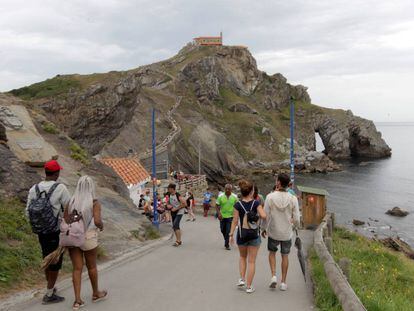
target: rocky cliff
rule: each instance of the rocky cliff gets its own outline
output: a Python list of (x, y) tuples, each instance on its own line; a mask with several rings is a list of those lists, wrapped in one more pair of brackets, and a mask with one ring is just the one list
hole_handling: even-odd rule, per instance
[[(202, 47), (189, 44), (174, 57), (161, 62), (124, 72), (112, 72), (105, 74), (59, 76), (27, 87), (10, 91), (16, 96), (25, 99), (25, 105), (55, 124), (59, 130), (78, 142), (93, 155), (124, 156), (132, 152), (144, 156), (151, 143), (150, 118), (152, 106), (156, 109), (157, 143), (165, 145), (173, 165), (194, 173), (197, 167), (198, 151), (200, 147), (203, 171), (213, 180), (220, 181), (225, 175), (242, 173), (251, 168), (277, 168), (283, 166), (288, 157), (289, 119), (289, 104), (291, 97), (295, 102), (296, 110), (295, 139), (297, 163), (298, 168), (314, 171), (319, 163), (325, 163), (320, 170), (334, 168), (331, 159), (357, 157), (377, 158), (390, 156), (391, 150), (384, 141), (372, 122), (355, 116), (349, 111), (327, 109), (313, 105), (305, 86), (293, 86), (280, 74), (270, 75), (258, 70), (255, 60), (247, 48), (230, 46), (214, 47)], [(325, 146), (325, 155), (315, 153), (315, 132), (319, 133)]]

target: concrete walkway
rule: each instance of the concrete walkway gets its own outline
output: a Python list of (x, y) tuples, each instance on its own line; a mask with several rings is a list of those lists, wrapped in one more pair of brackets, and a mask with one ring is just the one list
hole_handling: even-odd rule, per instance
[[(222, 311), (283, 310), (290, 311), (313, 310), (312, 295), (303, 279), (296, 255), (296, 249), (292, 248), (288, 281), (289, 291), (271, 290), (268, 287), (270, 276), (267, 258), (266, 243), (262, 243), (257, 262), (257, 267), (254, 285), (256, 292), (252, 294), (247, 294), (235, 286), (238, 279), (238, 252), (236, 248), (231, 251), (224, 251), (222, 237), (219, 231), (218, 221), (211, 217), (207, 218), (198, 217), (196, 222), (182, 222), (183, 232), (183, 245), (177, 249), (171, 246), (171, 241), (140, 258), (128, 262), (121, 266), (100, 273), (100, 283), (103, 289), (109, 289), (109, 298), (105, 301), (94, 304), (90, 302), (91, 292), (88, 279), (83, 284), (83, 296), (87, 304), (82, 310), (114, 310), (118, 311), (135, 310), (146, 311), (154, 310), (205, 311), (209, 310)], [(13, 310), (41, 311), (64, 310), (70, 310), (73, 302), (73, 296), (72, 287), (59, 293), (66, 297), (66, 301), (61, 304), (50, 306), (42, 306), (39, 298), (33, 300), (23, 306), (16, 306)], [(280, 275), (279, 258), (278, 256), (278, 275)]]

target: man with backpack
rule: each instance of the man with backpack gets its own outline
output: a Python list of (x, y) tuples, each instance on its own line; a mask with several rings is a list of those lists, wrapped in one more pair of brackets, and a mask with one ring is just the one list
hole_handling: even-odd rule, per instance
[[(65, 185), (61, 184), (57, 182), (60, 172), (62, 168), (56, 160), (52, 160), (45, 163), (44, 167), (46, 176), (45, 180), (33, 186), (30, 190), (28, 196), (26, 212), (28, 216), (33, 232), (38, 235), (39, 242), (42, 250), (43, 259), (58, 248), (59, 244), (59, 240), (60, 228), (59, 230), (60, 219), (63, 215), (64, 207), (69, 203), (70, 195)], [(49, 265), (45, 272), (47, 283), (47, 290), (43, 300), (43, 304), (49, 304), (61, 302), (65, 299), (56, 294), (55, 284), (62, 265), (63, 257), (63, 253), (57, 264)]]
[(276, 288), (277, 283), (276, 270), (276, 253), (280, 247), (282, 262), (281, 261), (282, 274), (280, 290), (285, 291), (287, 290), (286, 280), (287, 276), (289, 261), (288, 256), (292, 245), (293, 229), (294, 226), (299, 226), (300, 216), (298, 201), (295, 196), (288, 192), (288, 188), (290, 180), (289, 176), (286, 174), (279, 174), (277, 181), (277, 190), (271, 193), (266, 197), (265, 204), (265, 212), (267, 216), (264, 226), (265, 230), (261, 233), (263, 237), (268, 236), (269, 263), (272, 276), (269, 288)]

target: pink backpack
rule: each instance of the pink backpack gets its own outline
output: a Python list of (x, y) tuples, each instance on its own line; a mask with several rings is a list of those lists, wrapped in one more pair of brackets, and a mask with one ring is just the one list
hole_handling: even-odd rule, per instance
[(69, 224), (63, 219), (60, 225), (60, 238), (59, 245), (65, 247), (81, 247), (85, 242), (85, 232), (84, 223), (81, 213), (80, 215), (75, 209), (69, 216)]

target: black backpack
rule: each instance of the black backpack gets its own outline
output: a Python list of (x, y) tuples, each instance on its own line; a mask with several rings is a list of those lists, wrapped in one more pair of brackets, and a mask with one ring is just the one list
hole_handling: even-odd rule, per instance
[(244, 211), (245, 213), (243, 219), (240, 218), (239, 229), (239, 238), (240, 242), (245, 243), (246, 243), (259, 237), (259, 228), (257, 224), (257, 222), (259, 218), (257, 214), (258, 213), (253, 210), (253, 207), (255, 203), (254, 199), (253, 202), (250, 207), (249, 210), (246, 209), (243, 202), (239, 201), (238, 203)]
[(59, 221), (58, 217), (54, 215), (53, 208), (52, 204), (50, 202), (50, 198), (57, 187), (60, 184), (55, 182), (47, 193), (44, 191), (40, 192), (39, 185), (35, 185), (36, 194), (36, 198), (32, 200), (29, 205), (28, 210), (29, 218), (33, 233), (38, 234), (47, 234), (57, 232), (59, 231)]

